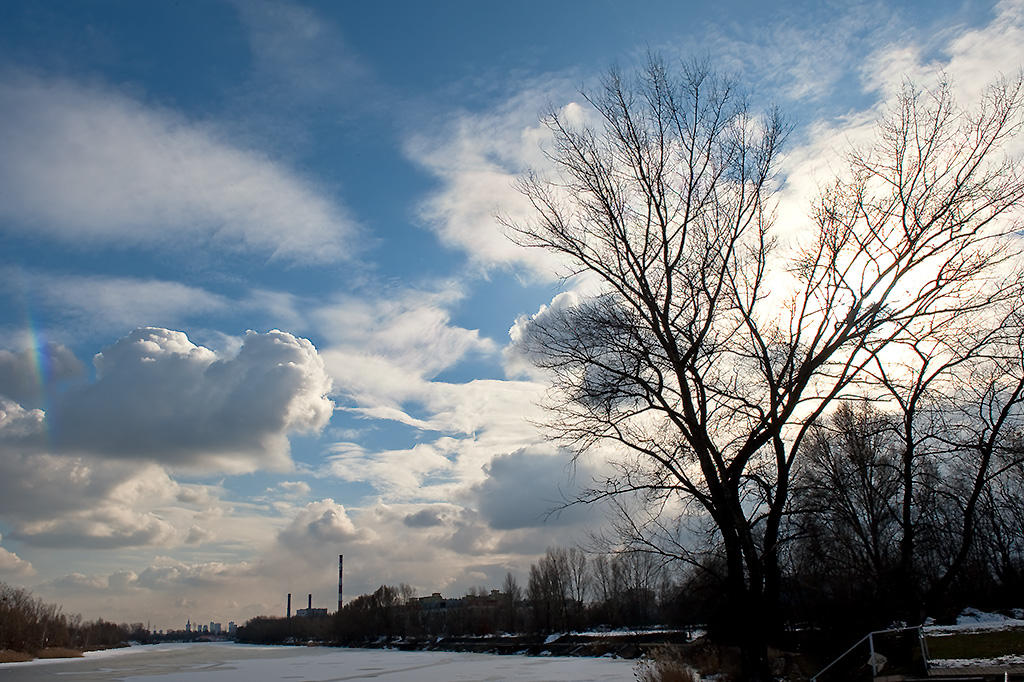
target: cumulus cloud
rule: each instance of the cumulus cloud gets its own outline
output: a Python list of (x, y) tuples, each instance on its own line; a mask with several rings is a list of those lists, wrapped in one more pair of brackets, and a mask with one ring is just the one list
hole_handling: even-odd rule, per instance
[(215, 538), (215, 534), (209, 530), (197, 525), (192, 525), (189, 530), (184, 543), (191, 545), (197, 545), (207, 543), (211, 541)]
[(37, 444), (41, 443), (45, 427), (45, 416), (43, 410), (36, 408), (26, 408), (16, 402), (0, 396), (0, 443), (11, 444), (17, 443), (26, 444)]
[(85, 509), (102, 504), (121, 486), (138, 476), (147, 477), (151, 474), (149, 467), (140, 472), (137, 464), (126, 462), (101, 462), (81, 457), (62, 457), (40, 452), (32, 452), (6, 443), (0, 449), (0, 512), (6, 520), (17, 519), (39, 519)]
[(48, 343), (41, 347), (16, 351), (0, 349), (0, 396), (5, 396), (25, 407), (37, 407), (44, 396), (46, 388), (51, 384), (79, 376), (83, 373), (84, 367), (70, 349), (63, 345)]
[(288, 438), (290, 432), (314, 432), (324, 427), (334, 407), (328, 397), (331, 382), (312, 343), (277, 330), (263, 334), (248, 332), (236, 356), (224, 357), (207, 348), (192, 344), (183, 332), (149, 327), (136, 330), (95, 356), (96, 382), (67, 392), (49, 417), (57, 444), (65, 451), (97, 453), (107, 457), (155, 460), (173, 466), (240, 472), (266, 468), (285, 470), (291, 466)]
[(149, 106), (111, 88), (9, 72), (0, 75), (0, 146), (5, 150), (0, 159), (0, 215), (7, 229), (81, 245), (127, 245), (147, 248), (207, 244), (234, 251), (254, 252), (293, 261), (334, 261), (345, 257), (353, 248), (357, 228), (346, 210), (307, 180), (258, 151), (240, 148), (223, 139), (212, 127), (190, 121), (173, 112)]
[(176, 542), (181, 534), (174, 523), (153, 509), (174, 501), (179, 488), (160, 466), (131, 462), (111, 462), (82, 457), (62, 457), (40, 452), (26, 452), (21, 448), (3, 444), (0, 448), (0, 515), (12, 529), (10, 536), (32, 546), (108, 549), (135, 546), (162, 545)]
[(359, 540), (364, 535), (356, 527), (349, 517), (343, 505), (336, 503), (333, 499), (328, 498), (310, 503), (298, 511), (288, 526), (279, 533), (278, 541), (283, 545), (297, 551), (308, 551), (326, 544), (337, 544)]
[(585, 297), (579, 291), (571, 290), (559, 293), (547, 304), (542, 305), (534, 315), (519, 315), (509, 331), (510, 344), (503, 350), (506, 373), (511, 376), (522, 376), (543, 380), (548, 377), (534, 365), (527, 347), (527, 342), (533, 329), (547, 327), (553, 319), (565, 311), (577, 307)]
[(447, 507), (426, 507), (414, 513), (406, 514), (402, 520), (403, 524), (411, 528), (426, 528), (440, 526), (444, 525), (447, 518)]
[(523, 449), (509, 454), (494, 457), (485, 468), (486, 479), (472, 488), (481, 517), (492, 529), (505, 530), (569, 525), (593, 519), (593, 509), (586, 509), (581, 505), (564, 507), (575, 496), (581, 484), (590, 484), (590, 468), (577, 470), (571, 466), (569, 454), (563, 451), (547, 452)]
[(429, 416), (423, 429), (441, 433), (432, 440), (401, 449), (372, 449), (353, 442), (338, 442), (330, 446), (327, 461), (320, 471), (323, 475), (372, 485), (382, 497), (390, 502), (428, 501), (449, 499), (462, 487), (480, 482), (484, 477), (483, 466), (498, 452), (512, 452), (543, 440), (535, 424), (544, 418), (539, 404), (544, 392), (544, 384), (527, 381), (476, 380), (464, 383), (423, 382), (414, 399)]

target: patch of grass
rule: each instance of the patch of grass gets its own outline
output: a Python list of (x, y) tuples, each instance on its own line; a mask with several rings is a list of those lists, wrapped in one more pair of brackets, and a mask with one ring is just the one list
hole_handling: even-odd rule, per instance
[(647, 656), (639, 660), (634, 669), (634, 676), (638, 682), (699, 682), (700, 674), (684, 661), (679, 648), (670, 646), (663, 646), (655, 649)]
[(33, 660), (34, 657), (30, 654), (23, 652), (6, 649), (0, 649), (0, 663), (21, 662)]
[(1024, 629), (1011, 629), (991, 632), (960, 633), (936, 637), (925, 636), (930, 659), (975, 658), (993, 658), (1004, 655), (1015, 654), (1024, 654)]

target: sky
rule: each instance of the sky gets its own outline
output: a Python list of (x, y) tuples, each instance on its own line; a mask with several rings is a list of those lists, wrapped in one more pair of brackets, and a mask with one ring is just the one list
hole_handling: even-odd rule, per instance
[(517, 355), (516, 334), (548, 306), (565, 304), (585, 286), (543, 253), (514, 246), (496, 218), (530, 216), (513, 183), (523, 171), (546, 166), (544, 111), (585, 110), (585, 94), (612, 65), (630, 71), (653, 51), (671, 64), (701, 58), (741, 82), (755, 108), (778, 106), (792, 129), (782, 167), (776, 219), (785, 236), (807, 230), (810, 202), (907, 78), (926, 85), (945, 74), (966, 101), (991, 79), (1020, 71), (1024, 0), (904, 2), (486, 2), (54, 1), (0, 3), (0, 542), (0, 579), (85, 616), (166, 627), (284, 613), (286, 593), (335, 609), (337, 554), (345, 554), (347, 599), (387, 582), (458, 597), (472, 587), (498, 588), (508, 571), (524, 583), (530, 565), (550, 545), (585, 544), (607, 524), (602, 508), (557, 508), (607, 465), (597, 457), (573, 462), (542, 431), (545, 378)]

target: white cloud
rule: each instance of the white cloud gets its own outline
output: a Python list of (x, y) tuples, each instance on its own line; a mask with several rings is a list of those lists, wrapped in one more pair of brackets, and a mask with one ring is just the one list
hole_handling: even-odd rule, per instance
[(341, 297), (315, 311), (312, 316), (321, 331), (330, 341), (321, 354), (333, 379), (336, 391), (355, 402), (353, 410), (372, 418), (392, 419), (420, 428), (429, 428), (427, 421), (414, 418), (401, 410), (402, 404), (412, 400), (421, 400), (428, 391), (430, 379), (469, 356), (495, 354), (497, 345), (474, 329), (468, 329), (452, 324), (449, 308), (463, 296), (455, 283), (444, 283), (435, 289), (405, 289), (371, 300)]
[(250, 576), (257, 567), (247, 562), (232, 564), (221, 562), (208, 562), (188, 563), (168, 557), (157, 557), (154, 563), (139, 573), (134, 580), (128, 581), (142, 587), (180, 590), (185, 588), (209, 586), (220, 587)]
[(512, 242), (497, 218), (498, 214), (521, 222), (532, 214), (529, 202), (513, 187), (518, 175), (529, 168), (543, 169), (549, 166), (542, 147), (551, 134), (538, 120), (551, 102), (566, 103), (572, 113), (581, 109), (571, 101), (578, 96), (575, 88), (566, 80), (553, 80), (520, 91), (498, 108), (482, 114), (461, 113), (447, 131), (433, 137), (420, 134), (407, 143), (407, 154), (441, 181), (441, 188), (421, 205), (421, 216), (446, 245), (464, 250), (477, 268), (521, 266), (534, 275), (550, 281), (559, 270), (559, 259), (541, 250), (521, 248)]
[(258, 151), (235, 147), (211, 128), (165, 110), (150, 107), (109, 87), (81, 85), (70, 81), (7, 73), (0, 76), (0, 148), (0, 214), (6, 228), (82, 246), (116, 245), (149, 248), (212, 246), (232, 251), (252, 252), (292, 261), (334, 261), (345, 257), (354, 249), (356, 225), (345, 209), (309, 182)]
[(18, 403), (4, 398), (0, 395), (0, 443), (39, 443), (44, 434), (45, 424), (45, 413), (39, 408), (27, 409)]
[(342, 480), (372, 484), (381, 494), (391, 498), (405, 500), (422, 497), (423, 480), (431, 476), (447, 476), (452, 468), (448, 456), (454, 443), (451, 439), (440, 439), (433, 444), (419, 443), (408, 449), (369, 452), (357, 445), (350, 443), (339, 443), (332, 446), (323, 473)]
[(289, 497), (303, 497), (308, 496), (311, 491), (309, 484), (303, 481), (283, 481), (278, 484), (277, 488)]
[(332, 499), (328, 498), (319, 501), (311, 502), (299, 510), (289, 525), (278, 534), (278, 543), (301, 553), (326, 544), (338, 545), (365, 539), (365, 532), (358, 530), (348, 515), (344, 506), (337, 503)]
[(64, 451), (94, 453), (107, 457), (151, 460), (199, 471), (245, 472), (263, 468), (286, 470), (290, 468), (288, 433), (318, 431), (328, 422), (334, 406), (326, 397), (331, 383), (312, 343), (284, 332), (247, 333), (238, 354), (224, 358), (210, 349), (192, 344), (184, 333), (150, 327), (138, 329), (95, 356), (96, 382), (68, 391), (48, 417), (57, 443)]
[(140, 513), (128, 506), (111, 504), (99, 508), (67, 514), (60, 517), (20, 524), (11, 537), (38, 547), (108, 549), (166, 544), (176, 536), (175, 527), (149, 511)]
[(111, 462), (90, 458), (57, 456), (24, 448), (5, 442), (0, 445), (0, 517), (13, 528), (10, 536), (32, 546), (95, 548), (107, 549), (133, 546), (176, 544), (183, 533), (161, 508), (174, 502), (181, 490), (162, 468), (152, 464), (133, 462)]
[(894, 42), (881, 47), (865, 61), (860, 74), (865, 89), (878, 92), (884, 98), (891, 98), (908, 78), (920, 86), (931, 86), (942, 75), (951, 77), (957, 93), (964, 103), (976, 101), (986, 86), (999, 76), (1014, 77), (1024, 65), (1019, 48), (1024, 38), (1024, 3), (1019, 0), (1004, 0), (996, 4), (993, 19), (986, 25), (968, 29), (960, 27), (943, 33), (944, 43), (934, 46), (939, 54), (929, 60), (926, 55), (932, 53), (927, 48), (932, 46), (918, 43)]
[[(920, 88), (934, 88), (940, 79), (948, 78), (960, 104), (970, 107), (978, 103), (985, 88), (999, 77), (1013, 78), (1024, 66), (1018, 47), (1024, 39), (1024, 1), (1008, 0), (997, 4), (992, 22), (977, 28), (951, 27), (916, 41), (905, 38), (880, 45), (863, 59), (858, 73), (862, 90), (877, 97), (871, 105), (861, 110), (852, 110), (834, 118), (815, 121), (804, 130), (798, 145), (787, 151), (782, 169), (787, 181), (779, 196), (778, 219), (779, 234), (796, 241), (808, 229), (810, 209), (822, 186), (844, 170), (846, 152), (851, 147), (860, 147), (872, 142), (876, 133), (875, 125), (905, 82), (910, 81)], [(1024, 139), (1016, 143), (1016, 153), (1024, 149)]]
[[(0, 546), (0, 576), (7, 580), (14, 579), (19, 579), (35, 575), (36, 571), (31, 563), (21, 558), (16, 554)], [(0, 536), (0, 541), (2, 541), (2, 536)]]
[(520, 315), (509, 330), (510, 344), (503, 350), (506, 373), (511, 376), (524, 376), (539, 380), (547, 380), (547, 375), (536, 367), (527, 351), (526, 343), (532, 329), (544, 327), (552, 317), (579, 305), (584, 297), (579, 290), (562, 291), (554, 297), (549, 304), (541, 305), (537, 313), (530, 315)]
[(460, 300), (464, 294), (456, 283), (446, 282), (433, 289), (410, 288), (386, 292), (375, 299), (369, 300), (346, 296), (336, 298), (334, 302), (320, 307), (312, 314), (319, 328), (333, 343), (335, 347), (361, 350), (368, 355), (380, 357), (422, 377), (430, 378), (472, 352), (487, 353), (495, 351), (493, 341), (480, 337), (479, 331), (453, 326), (448, 308)]

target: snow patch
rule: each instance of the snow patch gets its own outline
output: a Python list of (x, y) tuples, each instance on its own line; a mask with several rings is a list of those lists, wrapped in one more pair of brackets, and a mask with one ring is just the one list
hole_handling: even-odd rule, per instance
[(1024, 628), (1024, 620), (1019, 616), (1024, 616), (1021, 609), (1015, 609), (1010, 612), (1016, 617), (1010, 617), (996, 613), (984, 612), (968, 606), (959, 616), (955, 625), (933, 625), (926, 621), (925, 632), (930, 636), (938, 636), (963, 632), (997, 631), (1020, 628)]

